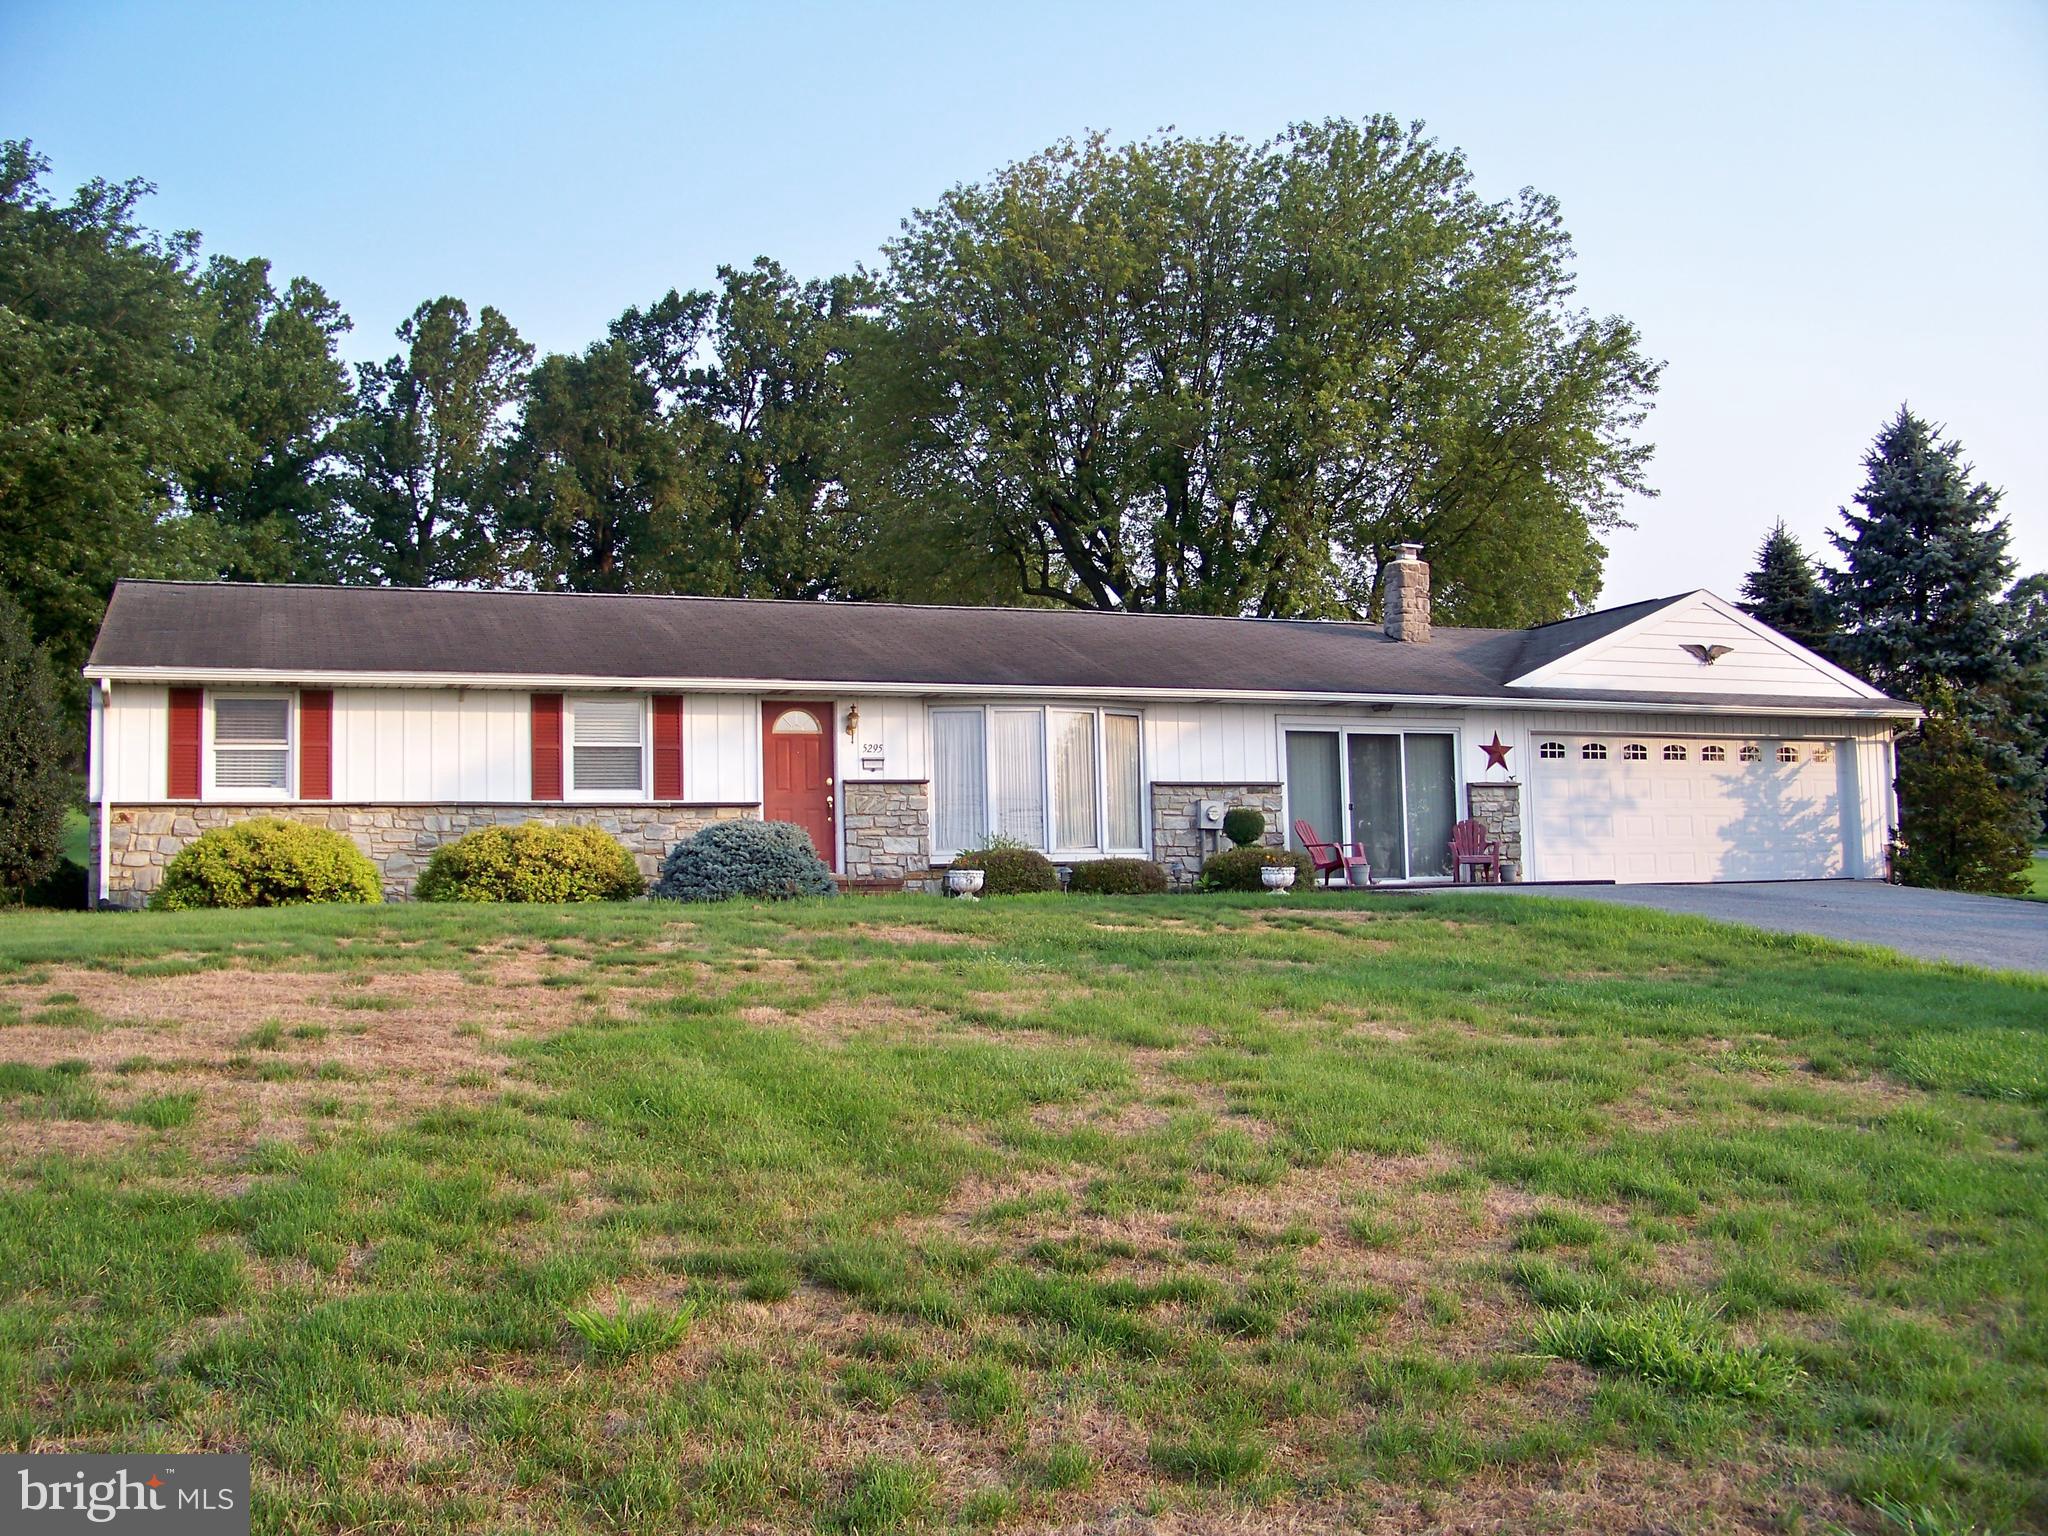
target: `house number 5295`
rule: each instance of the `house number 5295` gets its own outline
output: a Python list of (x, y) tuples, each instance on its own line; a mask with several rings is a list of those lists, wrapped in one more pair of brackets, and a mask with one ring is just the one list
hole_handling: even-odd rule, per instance
[(863, 743), (860, 748), (861, 755), (878, 755), (883, 753), (884, 749), (883, 744), (879, 742)]

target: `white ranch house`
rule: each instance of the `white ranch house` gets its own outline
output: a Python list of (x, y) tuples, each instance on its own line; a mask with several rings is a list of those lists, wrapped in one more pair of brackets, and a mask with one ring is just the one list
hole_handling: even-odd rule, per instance
[(205, 829), (256, 814), (284, 814), (347, 831), (379, 862), (388, 896), (405, 896), (434, 846), (479, 825), (532, 818), (596, 822), (621, 836), (650, 873), (668, 846), (714, 818), (761, 816), (804, 824), (832, 868), (855, 883), (932, 889), (934, 868), (997, 833), (1069, 862), (1117, 853), (1156, 858), (1184, 885), (1218, 841), (1203, 804), (1259, 806), (1277, 843), (1304, 817), (1324, 839), (1361, 842), (1383, 882), (1447, 879), (1450, 827), (1467, 815), (1487, 822), (1504, 846), (1507, 878), (1540, 881), (1715, 881), (1883, 877), (1893, 822), (1893, 731), (1918, 714), (1703, 591), (1512, 632), (1430, 625), (1427, 568), (1411, 548), (1389, 569), (1388, 624), (518, 592), (127, 582), (116, 589), (90, 662), (94, 899), (127, 906), (145, 901), (171, 855)]

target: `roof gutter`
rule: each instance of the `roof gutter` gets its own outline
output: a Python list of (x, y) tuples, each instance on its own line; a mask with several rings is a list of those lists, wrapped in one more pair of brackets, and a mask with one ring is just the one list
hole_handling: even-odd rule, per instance
[(1873, 700), (1847, 708), (1825, 700), (1807, 704), (1702, 703), (1678, 701), (1615, 701), (1598, 699), (1328, 691), (1177, 689), (1037, 684), (1004, 685), (915, 682), (856, 682), (809, 679), (752, 679), (665, 677), (596, 677), (572, 674), (477, 674), (327, 671), (286, 672), (273, 669), (91, 666), (84, 670), (88, 680), (139, 683), (208, 683), (253, 686), (378, 687), (467, 687), (546, 691), (644, 691), (715, 693), (802, 693), (838, 696), (1020, 697), (1293, 704), (1342, 704), (1541, 710), (1601, 710), (1626, 713), (1686, 713), (1917, 719), (1924, 713), (1916, 706)]

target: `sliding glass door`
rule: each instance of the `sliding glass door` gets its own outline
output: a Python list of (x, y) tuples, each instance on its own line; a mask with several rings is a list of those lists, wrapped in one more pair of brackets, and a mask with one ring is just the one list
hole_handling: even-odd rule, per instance
[[(1338, 732), (1293, 731), (1286, 733), (1286, 772), (1289, 812), (1295, 822), (1304, 822), (1320, 842), (1341, 841), (1346, 818), (1343, 812), (1343, 783)], [(1303, 845), (1299, 834), (1289, 825), (1289, 846), (1301, 851)]]
[(1345, 731), (1287, 731), (1285, 745), (1288, 800), (1291, 816), (1308, 821), (1319, 839), (1347, 839), (1362, 846), (1376, 879), (1424, 879), (1448, 876), (1451, 871), (1449, 844), (1457, 806), (1454, 736), (1445, 732)]
[(1411, 733), (1403, 737), (1409, 876), (1413, 878), (1449, 877), (1454, 871), (1450, 851), (1451, 832), (1457, 819), (1453, 740), (1449, 734)]
[(1349, 777), (1350, 839), (1362, 846), (1374, 874), (1386, 878), (1402, 878), (1406, 876), (1402, 786), (1401, 739), (1398, 735), (1352, 734), (1346, 740)]

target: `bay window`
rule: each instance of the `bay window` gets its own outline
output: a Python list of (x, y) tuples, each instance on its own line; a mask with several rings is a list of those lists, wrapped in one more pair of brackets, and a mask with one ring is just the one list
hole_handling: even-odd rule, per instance
[(992, 711), (989, 775), (992, 829), (999, 835), (1037, 849), (1045, 846), (1045, 804), (1044, 723), (1042, 711), (1035, 709), (999, 709)]
[(1142, 849), (1146, 841), (1139, 716), (1105, 711), (1102, 718), (1104, 736), (1105, 794), (1107, 818), (1108, 846), (1117, 849)]
[(987, 750), (981, 709), (944, 709), (931, 712), (934, 795), (932, 829), (933, 846), (955, 852), (980, 846), (988, 834)]
[(1096, 819), (1098, 788), (1096, 761), (1095, 713), (1082, 710), (1051, 710), (1050, 715), (1053, 737), (1053, 778), (1058, 791), (1054, 807), (1053, 847), (1082, 849), (1097, 847)]
[(932, 752), (932, 837), (934, 853), (947, 857), (977, 847), (992, 834), (1054, 855), (1142, 852), (1147, 842), (1140, 717), (1136, 713), (1092, 708), (990, 705), (934, 708), (930, 713)]

